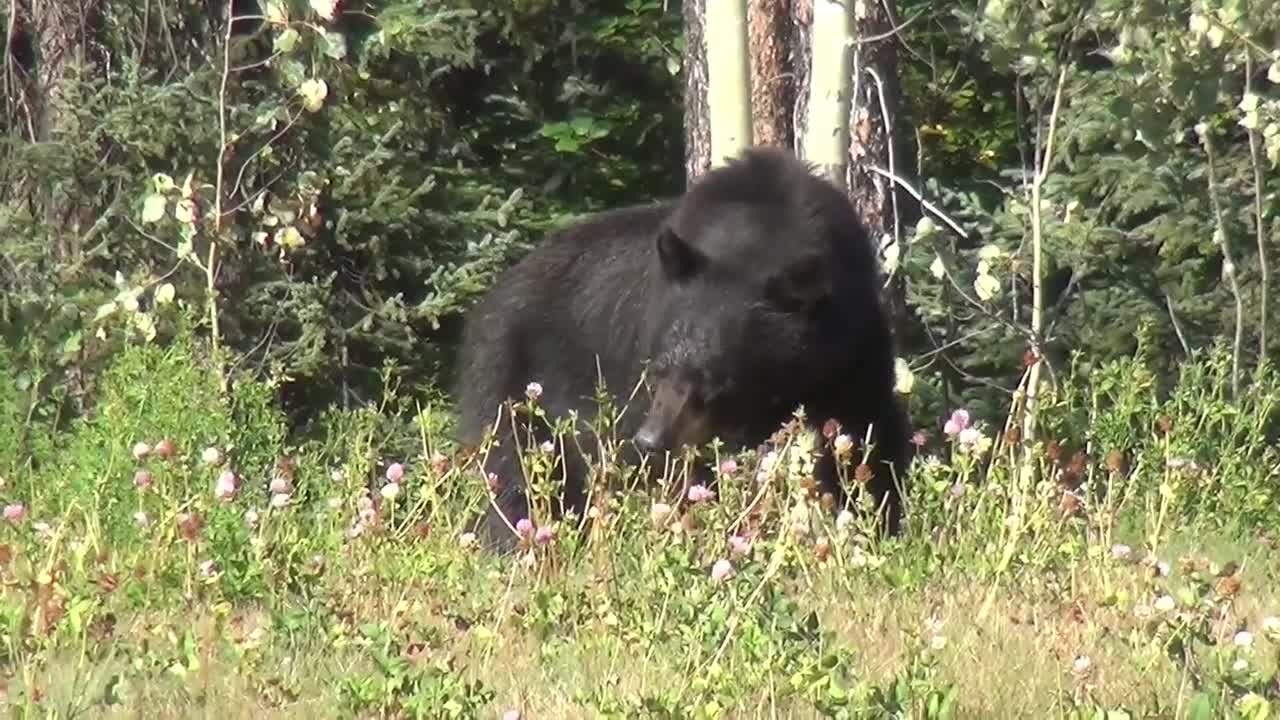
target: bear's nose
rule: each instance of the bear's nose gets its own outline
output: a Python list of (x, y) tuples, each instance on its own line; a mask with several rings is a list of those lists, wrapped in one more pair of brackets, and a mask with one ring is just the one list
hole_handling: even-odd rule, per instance
[(633, 436), (633, 442), (639, 450), (645, 453), (653, 453), (662, 449), (662, 439), (659, 432), (650, 427), (643, 427)]

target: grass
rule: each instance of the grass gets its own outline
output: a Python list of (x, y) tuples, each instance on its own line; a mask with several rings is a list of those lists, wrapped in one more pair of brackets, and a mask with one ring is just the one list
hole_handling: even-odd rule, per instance
[[(1040, 473), (1029, 482), (1016, 473), (1024, 448), (976, 423), (923, 447), (908, 484), (908, 517), (903, 537), (880, 543), (855, 513), (835, 519), (808, 488), (812, 436), (784, 427), (765, 461), (752, 452), (735, 456), (713, 498), (691, 503), (679, 477), (656, 487), (601, 493), (588, 531), (547, 519), (545, 496), (534, 525), (550, 529), (511, 558), (493, 557), (471, 543), (462, 522), (486, 497), (474, 468), (449, 444), (447, 416), (399, 402), (328, 416), (304, 443), (289, 447), (261, 389), (246, 381), (229, 400), (182, 389), (208, 380), (201, 363), (178, 350), (130, 349), (103, 385), (97, 416), (60, 437), (50, 455), (6, 473), (0, 529), (0, 674), (5, 708), (15, 717), (498, 717), (515, 710), (528, 718), (667, 717), (1061, 717), (1260, 718), (1280, 711), (1275, 458), (1267, 413), (1280, 385), (1260, 375), (1248, 401), (1225, 403), (1214, 357), (1187, 371), (1195, 379), (1158, 396), (1136, 360), (1073, 381), (1045, 397), (1045, 444), (1032, 453)], [(553, 489), (555, 457), (534, 445), (529, 455), (536, 488)], [(216, 479), (229, 471), (236, 481), (216, 495)], [(160, 371), (169, 383), (137, 390)]]

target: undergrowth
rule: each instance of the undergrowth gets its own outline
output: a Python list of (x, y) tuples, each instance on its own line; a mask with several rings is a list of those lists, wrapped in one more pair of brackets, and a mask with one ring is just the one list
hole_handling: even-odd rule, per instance
[[(403, 392), (387, 372), (383, 405), (326, 413), (300, 438), (289, 438), (268, 386), (241, 378), (224, 397), (195, 340), (183, 335), (167, 347), (143, 346), (122, 353), (101, 383), (94, 415), (63, 432), (37, 462), (19, 462), (17, 444), (2, 444), (4, 521), (0, 528), (0, 668), (5, 704), (17, 716), (234, 714), (238, 716), (555, 717), (1266, 717), (1279, 711), (1280, 595), (1276, 591), (1277, 464), (1272, 427), (1280, 383), (1264, 366), (1237, 403), (1228, 402), (1229, 358), (1217, 351), (1186, 365), (1174, 387), (1157, 388), (1143, 355), (1066, 377), (1042, 398), (1041, 441), (1032, 446), (961, 409), (921, 427), (906, 490), (906, 521), (900, 537), (883, 539), (857, 509), (830, 508), (811, 480), (817, 443), (835, 446), (854, 485), (864, 449), (837, 426), (806, 434), (798, 416), (763, 447), (739, 453), (714, 446), (702, 454), (719, 472), (715, 489), (690, 484), (678, 461), (656, 486), (639, 486), (609, 464), (617, 448), (599, 445), (607, 472), (594, 485), (588, 519), (551, 513), (559, 459), (572, 440), (527, 448), (528, 469), (540, 498), (514, 557), (496, 557), (478, 548), (465, 523), (489, 501), (474, 449), (454, 446), (447, 405)], [(17, 394), (0, 395), (0, 419), (17, 429), (24, 422)], [(541, 423), (535, 390), (513, 409)]]

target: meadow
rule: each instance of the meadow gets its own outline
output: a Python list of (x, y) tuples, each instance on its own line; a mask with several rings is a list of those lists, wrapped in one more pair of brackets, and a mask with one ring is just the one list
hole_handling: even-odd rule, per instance
[[(1229, 357), (1222, 351), (1197, 357), (1170, 387), (1160, 387), (1139, 355), (1063, 379), (1042, 398), (1042, 438), (1029, 451), (1010, 428), (982, 424), (960, 407), (944, 418), (916, 418), (918, 454), (906, 481), (906, 521), (900, 537), (881, 538), (859, 512), (831, 512), (813, 490), (812, 449), (831, 441), (854, 467), (861, 444), (829, 427), (820, 436), (788, 423), (761, 452), (709, 447), (702, 454), (720, 469), (716, 489), (687, 485), (686, 456), (672, 463), (658, 486), (630, 486), (609, 442), (593, 449), (602, 473), (587, 520), (549, 514), (558, 457), (571, 442), (527, 449), (527, 469), (540, 503), (515, 556), (500, 557), (479, 548), (464, 523), (488, 498), (471, 453), (452, 445), (447, 399), (405, 393), (388, 372), (382, 406), (328, 411), (292, 446), (268, 386), (245, 380), (223, 394), (196, 340), (180, 335), (171, 343), (130, 347), (114, 360), (99, 388), (97, 413), (65, 432), (43, 434), (4, 398), (6, 433), (40, 452), (4, 478), (0, 554), (4, 705), (14, 717), (861, 717), (1266, 718), (1279, 710), (1280, 604), (1275, 517), (1277, 453), (1269, 436), (1280, 384), (1265, 366), (1252, 377), (1247, 397), (1227, 403)], [(537, 384), (520, 405), (537, 414)]]

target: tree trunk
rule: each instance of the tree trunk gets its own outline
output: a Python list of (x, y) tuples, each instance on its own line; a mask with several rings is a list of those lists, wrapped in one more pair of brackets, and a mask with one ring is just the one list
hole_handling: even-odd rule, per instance
[(794, 146), (794, 132), (791, 109), (796, 95), (792, 69), (791, 38), (790, 0), (749, 0), (748, 19), (751, 62), (751, 94), (754, 144), (790, 148)]
[(798, 154), (803, 155), (806, 131), (809, 123), (808, 91), (811, 75), (813, 4), (813, 0), (790, 0), (790, 27), (788, 35), (788, 42), (791, 58), (790, 62), (791, 84), (793, 88), (790, 112), (790, 121), (792, 125), (792, 146)]
[[(850, 110), (850, 142), (846, 181), (847, 192), (868, 234), (879, 248), (888, 240), (898, 243), (898, 253), (905, 252), (901, 236), (902, 209), (898, 200), (898, 188), (887, 178), (871, 169), (879, 167), (901, 178), (908, 175), (896, 147), (895, 130), (899, 94), (897, 36), (893, 32), (896, 17), (893, 0), (853, 0), (852, 7), (856, 44), (853, 63), (853, 94)], [(885, 289), (884, 297), (894, 321), (895, 334), (901, 339), (910, 321), (903, 278), (898, 273)]]
[(846, 179), (850, 198), (869, 231), (877, 240), (885, 234), (895, 235), (893, 199), (894, 188), (889, 180), (869, 168), (878, 166), (900, 174), (892, 144), (898, 92), (896, 36), (888, 35), (894, 26), (889, 15), (893, 0), (853, 0), (855, 36), (859, 42), (854, 51), (854, 93), (850, 110), (850, 159)]
[[(98, 65), (91, 45), (101, 25), (102, 0), (29, 0), (15, 5), (18, 14), (15, 28), (25, 28), (26, 42), (31, 51), (28, 67), (24, 68), (28, 82), (24, 88), (26, 128), (30, 141), (43, 143), (54, 142), (63, 133), (78, 133), (81, 129), (70, 127), (64, 113), (68, 85), (78, 77), (92, 74)], [(78, 254), (77, 240), (84, 230), (82, 226), (93, 221), (68, 185), (75, 178), (62, 178), (48, 186), (35, 188), (45, 219), (53, 233), (51, 252), (57, 262)]]
[(685, 43), (682, 62), (686, 80), (685, 101), (685, 153), (686, 183), (691, 184), (710, 168), (711, 162), (711, 137), (709, 119), (707, 58), (704, 34), (705, 18), (705, 0), (684, 0), (683, 8)]

